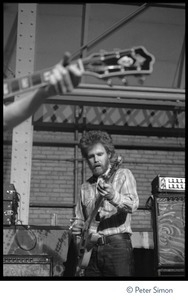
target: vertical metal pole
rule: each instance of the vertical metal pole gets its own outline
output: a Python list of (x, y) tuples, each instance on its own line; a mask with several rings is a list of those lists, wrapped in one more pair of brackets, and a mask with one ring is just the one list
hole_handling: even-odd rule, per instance
[[(75, 153), (74, 158), (75, 156), (74, 171), (75, 176), (74, 181), (74, 204), (78, 203), (77, 202), (78, 192), (78, 145), (75, 145)], [(75, 133), (75, 140), (77, 143), (78, 137), (78, 131), (76, 128)]]
[[(88, 36), (89, 19), (90, 15), (91, 4), (86, 4), (88, 3), (84, 4), (83, 5), (82, 25), (81, 40), (81, 47), (86, 44), (87, 44)], [(81, 54), (82, 58), (83, 57), (87, 55), (87, 47), (85, 50), (84, 48)]]
[[(78, 143), (77, 145), (78, 139), (78, 129), (77, 129), (79, 117), (79, 107), (75, 106), (75, 131), (74, 133), (75, 137), (75, 141), (76, 143), (74, 149), (74, 204), (78, 203), (77, 202), (78, 192)], [(74, 208), (74, 213), (75, 211), (75, 206)]]
[[(82, 28), (81, 45), (81, 50), (84, 45), (87, 45), (88, 40), (89, 24), (89, 20), (91, 12), (91, 4), (87, 3), (83, 5), (83, 13)], [(85, 182), (86, 178), (86, 162), (84, 158), (82, 161), (82, 182)], [(84, 127), (85, 129), (86, 119), (86, 109), (84, 106), (83, 111), (83, 121)], [(83, 58), (87, 56), (87, 47), (85, 48), (83, 48), (81, 56)], [(84, 84), (85, 77), (83, 77), (82, 81)], [(85, 131), (84, 129), (83, 134)]]
[[(82, 23), (81, 38), (81, 47), (86, 44), (87, 44), (88, 38), (88, 34), (89, 20), (91, 4), (86, 4), (88, 3), (84, 4), (83, 5)], [(81, 53), (80, 52), (80, 57), (83, 58), (87, 56), (87, 48), (83, 49)], [(82, 81), (83, 84), (87, 78), (83, 76)]]
[[(13, 129), (12, 146), (11, 174), (10, 182), (14, 184), (17, 191), (21, 196), (19, 205), (18, 218), (23, 224), (28, 224), (29, 214), (30, 187), (31, 173), (32, 150), (33, 136), (33, 127), (31, 122), (31, 118), (30, 118)], [(37, 8), (37, 3), (26, 4), (28, 3), (18, 3), (18, 19), (17, 38), (16, 61), (16, 77), (23, 76), (30, 73), (34, 72), (35, 37), (36, 20)], [(19, 96), (15, 97), (15, 101), (18, 101)]]
[[(86, 180), (86, 161), (83, 157), (82, 164), (82, 182), (85, 182)], [(83, 134), (85, 133), (86, 123), (86, 107), (83, 107), (83, 128), (84, 126)]]

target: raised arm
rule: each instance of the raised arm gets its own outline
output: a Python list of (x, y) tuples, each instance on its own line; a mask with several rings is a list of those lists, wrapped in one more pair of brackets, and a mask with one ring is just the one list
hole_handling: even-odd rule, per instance
[(33, 92), (28, 93), (27, 95), (23, 96), (18, 100), (8, 105), (3, 105), (3, 120), (4, 130), (11, 129), (18, 125), (33, 115), (47, 97), (59, 94), (65, 94), (70, 92), (76, 87), (77, 87), (81, 80), (82, 73), (80, 69), (75, 65), (68, 65), (68, 54), (66, 57), (66, 67), (63, 67), (61, 63), (57, 64), (53, 69), (49, 79), (49, 85), (45, 87), (37, 89)]

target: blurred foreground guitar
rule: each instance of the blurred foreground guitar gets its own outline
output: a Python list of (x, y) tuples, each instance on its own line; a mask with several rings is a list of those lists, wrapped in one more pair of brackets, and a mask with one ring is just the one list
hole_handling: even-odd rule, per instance
[[(155, 61), (154, 56), (147, 51), (143, 46), (136, 47), (126, 50), (117, 50), (110, 52), (105, 52), (95, 53), (85, 58), (76, 60), (71, 62), (71, 64), (75, 64), (83, 71), (83, 75), (92, 76), (96, 77), (100, 79), (108, 80), (113, 77), (118, 77), (123, 78), (131, 75), (135, 76), (151, 74), (153, 70), (153, 65)], [(4, 95), (4, 99), (14, 96), (48, 85), (49, 80), (49, 76), (53, 68), (51, 68), (31, 74), (23, 76), (19, 78), (7, 79), (4, 80), (4, 86), (3, 91)]]
[[(83, 273), (89, 263), (92, 251), (92, 249), (95, 243), (96, 243), (99, 236), (97, 232), (98, 224), (99, 226), (99, 221), (96, 221), (96, 216), (98, 212), (99, 207), (101, 206), (104, 198), (99, 194), (96, 199), (95, 206), (94, 210), (92, 212), (86, 221), (82, 230), (81, 236), (78, 240), (77, 245), (78, 249), (78, 259), (76, 272), (75, 276), (80, 277)], [(106, 175), (101, 178), (102, 181), (108, 183), (113, 180), (113, 176), (122, 163), (122, 158), (123, 157), (119, 156), (111, 163), (111, 167)]]

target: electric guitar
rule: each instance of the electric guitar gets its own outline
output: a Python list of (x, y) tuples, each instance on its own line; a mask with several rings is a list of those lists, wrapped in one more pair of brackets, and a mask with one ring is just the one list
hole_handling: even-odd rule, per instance
[[(147, 51), (143, 46), (138, 47), (134, 47), (130, 49), (126, 50), (116, 50), (112, 52), (106, 52), (102, 51), (99, 53), (95, 53), (85, 58), (76, 60), (71, 62), (71, 64), (76, 64), (80, 69), (83, 73), (83, 75), (93, 76), (101, 79), (108, 80), (112, 77), (120, 77), (120, 78), (131, 75), (135, 76), (139, 76), (146, 75), (152, 73), (155, 60), (154, 56)], [(4, 80), (4, 86), (3, 91), (4, 95), (4, 99), (24, 93), (37, 88), (45, 86), (49, 84), (49, 77), (51, 72), (53, 68), (51, 68), (31, 74), (23, 76), (19, 78), (7, 79)]]
[[(77, 244), (78, 250), (78, 261), (77, 265), (76, 276), (82, 276), (83, 271), (87, 266), (89, 262), (91, 256), (93, 244), (97, 242), (98, 236), (97, 232), (97, 228), (99, 224), (99, 221), (96, 221), (95, 218), (98, 212), (98, 210), (101, 205), (104, 198), (99, 194), (97, 198), (95, 203), (95, 207), (91, 214), (86, 221), (84, 225), (80, 239), (78, 245)], [(111, 163), (111, 167), (107, 174), (102, 178), (103, 182), (107, 182), (106, 183), (110, 182), (110, 181), (122, 162), (122, 160), (121, 156), (119, 156)], [(97, 235), (97, 240), (96, 238)]]

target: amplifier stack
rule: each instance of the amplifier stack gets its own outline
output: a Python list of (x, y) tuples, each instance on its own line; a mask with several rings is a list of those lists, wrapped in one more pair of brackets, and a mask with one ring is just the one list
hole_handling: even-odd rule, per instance
[(153, 222), (154, 244), (155, 272), (157, 276), (168, 276), (173, 277), (180, 276), (184, 276), (184, 265), (185, 231), (185, 178), (177, 177), (172, 177), (157, 175), (159, 176), (155, 177), (151, 184), (152, 188), (152, 198)]
[(52, 263), (52, 257), (44, 255), (4, 255), (3, 258), (3, 276), (6, 277), (51, 277), (53, 268)]

